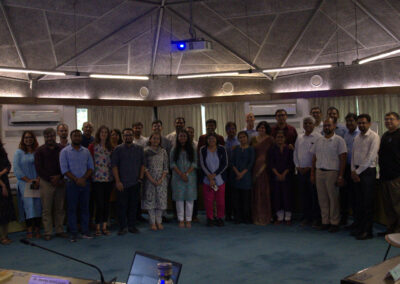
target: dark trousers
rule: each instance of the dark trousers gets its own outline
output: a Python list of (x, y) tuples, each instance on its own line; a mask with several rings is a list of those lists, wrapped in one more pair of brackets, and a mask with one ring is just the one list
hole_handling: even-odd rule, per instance
[(319, 221), (321, 218), (321, 214), (318, 199), (317, 191), (315, 185), (311, 183), (310, 176), (311, 171), (309, 171), (303, 175), (299, 173), (297, 175), (297, 180), (298, 188), (301, 194), (301, 198), (303, 210), (303, 219), (309, 221)]
[(355, 185), (351, 177), (351, 166), (348, 164), (346, 164), (345, 172), (344, 177), (345, 182), (345, 186), (341, 187), (340, 188), (340, 207), (341, 219), (343, 223), (347, 223), (347, 219), (348, 219), (350, 208), (352, 211), (354, 216), (355, 208), (355, 196), (354, 198), (355, 190)]
[(234, 192), (235, 190), (232, 183), (231, 182), (227, 182), (226, 184), (225, 193), (225, 215), (227, 219), (231, 219), (233, 215), (234, 211)]
[(354, 183), (355, 187), (355, 221), (358, 226), (357, 227), (360, 232), (372, 233), (373, 220), (374, 214), (374, 200), (376, 177), (376, 168), (368, 168), (359, 175), (360, 179), (360, 182)]
[(387, 222), (387, 230), (391, 233), (395, 232), (400, 234), (400, 177), (390, 180), (383, 180), (381, 183), (382, 196), (384, 208), (385, 213)]
[(89, 219), (89, 208), (90, 190), (90, 186), (88, 182), (85, 187), (81, 187), (77, 185), (72, 181), (68, 181), (66, 186), (67, 188), (66, 192), (67, 202), (67, 209), (68, 223), (69, 229), (71, 233), (76, 235), (78, 233), (77, 222), (77, 213), (78, 207), (80, 214), (80, 222), (82, 233), (85, 234), (89, 233), (89, 227), (88, 229)]
[(39, 217), (34, 218), (26, 219), (26, 223), (27, 227), (39, 228), (40, 230), (41, 224), (41, 218)]
[(99, 224), (107, 222), (109, 214), (110, 195), (112, 190), (112, 183), (110, 182), (93, 182), (92, 186), (93, 186), (92, 192), (94, 196), (95, 204), (96, 208), (95, 219), (95, 224)]
[(118, 213), (120, 229), (124, 229), (128, 226), (130, 228), (135, 227), (137, 212), (138, 201), (140, 196), (140, 185), (139, 183), (135, 185), (127, 188), (122, 191), (117, 190), (117, 197)]
[(251, 213), (250, 209), (251, 195), (251, 189), (242, 189), (232, 188), (233, 190), (233, 195), (234, 213), (235, 221), (240, 222), (251, 222)]
[(282, 210), (286, 212), (291, 212), (292, 210), (292, 200), (291, 187), (290, 188), (291, 183), (290, 180), (287, 176), (285, 181), (279, 181), (275, 179), (272, 182), (272, 202), (273, 208), (275, 215), (278, 211)]

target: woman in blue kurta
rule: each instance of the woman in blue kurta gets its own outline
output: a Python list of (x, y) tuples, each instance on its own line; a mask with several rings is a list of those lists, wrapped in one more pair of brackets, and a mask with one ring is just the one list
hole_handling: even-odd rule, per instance
[(232, 157), (232, 162), (233, 174), (231, 177), (231, 184), (234, 185), (234, 203), (235, 223), (239, 223), (243, 222), (247, 223), (251, 223), (251, 214), (250, 209), (252, 182), (252, 170), (255, 158), (255, 152), (253, 147), (249, 146), (248, 141), (248, 135), (246, 131), (242, 131), (238, 133), (238, 138), (240, 145), (233, 150)]
[[(181, 130), (177, 136), (176, 146), (172, 150), (170, 154), (170, 166), (172, 173), (172, 178), (171, 182), (172, 190), (172, 199), (176, 201), (177, 215), (179, 223), (179, 227), (184, 227), (184, 219), (186, 219), (186, 227), (190, 229), (192, 218), (194, 200), (197, 200), (197, 184), (196, 171), (197, 163), (196, 154), (189, 135), (187, 131)], [(186, 218), (184, 218), (184, 214), (186, 214)]]
[(25, 190), (27, 186), (35, 190), (39, 190), (39, 178), (36, 172), (34, 161), (34, 153), (38, 145), (35, 135), (32, 131), (24, 131), (19, 145), (19, 149), (15, 152), (13, 163), (14, 173), (17, 178), (17, 193), (20, 217), (20, 221), (26, 220), (27, 230), (27, 238), (32, 238), (34, 231), (35, 237), (40, 238), (41, 213), (42, 211), (40, 198), (25, 197)]

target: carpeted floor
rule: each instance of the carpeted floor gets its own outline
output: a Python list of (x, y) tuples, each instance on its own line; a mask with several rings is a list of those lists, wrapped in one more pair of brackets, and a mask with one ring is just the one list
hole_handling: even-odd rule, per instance
[[(192, 229), (179, 229), (176, 223), (165, 224), (164, 231), (152, 232), (146, 224), (139, 225), (141, 233), (137, 235), (129, 234), (117, 237), (115, 230), (111, 236), (96, 238), (92, 240), (80, 240), (76, 243), (71, 243), (66, 239), (55, 239), (51, 241), (37, 240), (36, 243), (95, 264), (102, 269), (106, 279), (110, 279), (116, 275), (121, 282), (126, 282), (134, 251), (139, 250), (183, 263), (181, 277), (179, 283), (253, 283), (294, 283), (298, 284), (307, 283), (339, 283), (342, 278), (359, 270), (382, 261), (387, 245), (383, 238), (376, 237), (366, 241), (357, 241), (346, 231), (341, 231), (335, 234), (317, 231), (309, 227), (303, 228), (297, 223), (291, 226), (281, 225), (258, 226), (252, 225), (236, 225), (229, 223), (223, 228), (209, 228), (204, 225), (204, 215), (201, 224), (193, 224)], [(22, 233), (15, 233), (10, 235), (14, 242), (11, 246), (0, 246), (0, 268), (5, 268), (58, 275), (98, 279), (97, 272), (90, 268), (38, 249), (38, 248), (26, 246), (17, 241), (25, 235)], [(400, 253), (400, 250), (393, 248), (389, 257)], [(376, 226), (375, 232), (383, 230), (383, 226)]]

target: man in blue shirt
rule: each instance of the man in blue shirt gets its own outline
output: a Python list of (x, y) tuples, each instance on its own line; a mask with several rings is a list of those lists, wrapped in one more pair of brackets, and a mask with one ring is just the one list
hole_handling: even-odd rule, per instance
[(70, 242), (76, 242), (78, 233), (77, 222), (77, 211), (78, 205), (80, 210), (80, 222), (82, 233), (82, 237), (88, 239), (92, 238), (89, 232), (89, 207), (90, 189), (88, 180), (92, 173), (94, 168), (93, 161), (89, 150), (81, 145), (82, 138), (82, 134), (80, 130), (77, 129), (70, 132), (71, 144), (67, 146), (60, 152), (60, 164), (61, 172), (67, 179), (66, 189), (67, 203), (67, 208), (68, 224), (71, 235)]
[(328, 117), (333, 119), (334, 123), (336, 124), (335, 133), (335, 134), (341, 136), (343, 139), (345, 132), (346, 134), (346, 127), (343, 125), (338, 123), (339, 114), (339, 110), (336, 108), (332, 106), (330, 107), (329, 107), (327, 111), (327, 115)]
[[(345, 180), (345, 186), (340, 188), (341, 217), (341, 225), (347, 225), (347, 221), (350, 207), (354, 213), (355, 212), (354, 193), (354, 185), (353, 181), (351, 177), (351, 163), (352, 151), (354, 139), (360, 132), (357, 126), (357, 115), (353, 113), (348, 113), (345, 118), (346, 122), (346, 131), (344, 137), (346, 144), (348, 150), (347, 155), (346, 165), (344, 178)], [(354, 223), (346, 228), (353, 229)]]

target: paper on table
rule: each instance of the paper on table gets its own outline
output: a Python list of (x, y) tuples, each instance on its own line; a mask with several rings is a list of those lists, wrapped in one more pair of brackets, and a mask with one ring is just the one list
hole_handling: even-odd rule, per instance
[(33, 198), (40, 198), (40, 190), (38, 189), (32, 190), (30, 187), (31, 184), (30, 183), (26, 183), (24, 193), (24, 197)]
[(396, 281), (400, 279), (400, 264), (398, 265), (394, 268), (389, 271), (389, 272), (392, 277), (394, 281)]
[(70, 284), (70, 281), (68, 280), (55, 278), (51, 277), (35, 275), (32, 275), (28, 283), (29, 284), (41, 284), (45, 283), (50, 284), (48, 283), (55, 284)]

